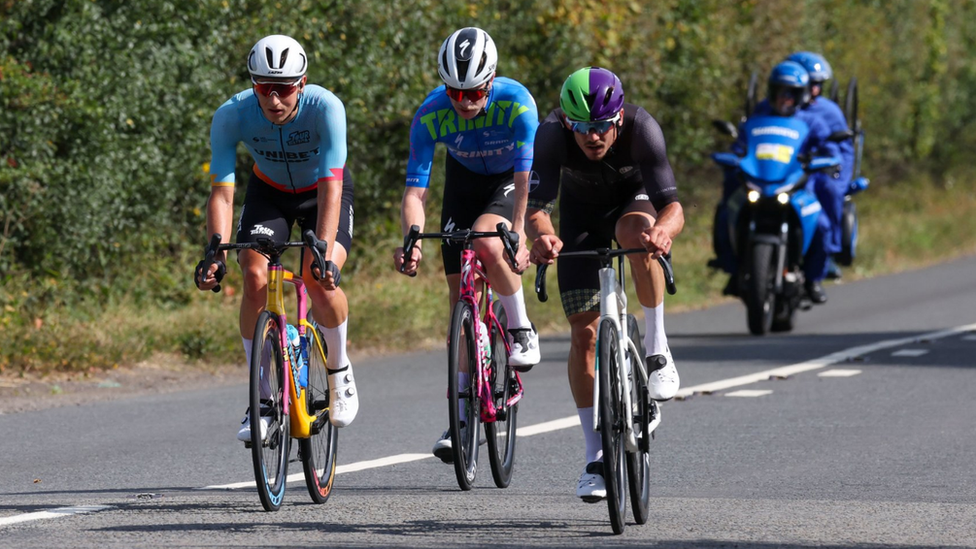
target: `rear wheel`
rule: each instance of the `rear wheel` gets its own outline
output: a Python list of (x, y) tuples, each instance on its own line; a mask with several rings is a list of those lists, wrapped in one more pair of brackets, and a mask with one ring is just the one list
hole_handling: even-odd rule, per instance
[(858, 235), (858, 219), (855, 204), (848, 196), (844, 203), (842, 212), (841, 223), (842, 234), (841, 241), (842, 248), (840, 253), (835, 255), (834, 259), (839, 265), (846, 266), (850, 266), (853, 262), (856, 252), (856, 247)]
[(633, 404), (633, 425), (638, 444), (638, 451), (626, 454), (628, 485), (633, 513), (636, 524), (643, 524), (647, 521), (650, 486), (649, 485), (649, 444), (651, 437), (649, 430), (651, 411), (648, 388), (642, 376), (635, 373), (643, 366), (644, 352), (637, 321), (633, 315), (627, 315), (629, 337), (637, 348), (638, 353), (635, 358), (629, 350), (626, 354), (631, 362), (631, 366), (628, 371), (631, 382), (631, 400)]
[[(499, 418), (495, 421), (485, 424), (490, 463), (493, 479), (497, 487), (504, 488), (509, 485), (513, 471), (516, 443), (516, 434), (518, 402), (505, 412), (504, 419)], [(490, 328), (490, 337), (492, 352), (492, 363), (489, 382), (496, 410), (500, 410), (505, 401), (517, 390), (516, 371), (506, 367), (506, 358), (505, 333), (492, 324)], [(507, 316), (497, 300), (493, 305), (496, 316), (502, 328), (507, 326)]]
[(624, 532), (626, 515), (625, 456), (622, 394), (618, 375), (619, 365), (617, 358), (618, 340), (618, 331), (611, 320), (602, 320), (598, 334), (597, 347), (596, 381), (599, 385), (599, 414), (600, 427), (603, 450), (603, 471), (607, 494), (607, 501), (611, 525), (615, 535)]
[(758, 81), (758, 73), (754, 70), (750, 77), (746, 95), (745, 106), (744, 104), (745, 115), (742, 120), (744, 121), (750, 117), (755, 109), (756, 105), (756, 100)]
[[(449, 428), (451, 440), (454, 467), (459, 487), (463, 490), (470, 490), (476, 477), (480, 432), (480, 400), (477, 390), (477, 378), (479, 370), (476, 362), (478, 358), (476, 347), (477, 343), (476, 322), (472, 307), (467, 303), (459, 301), (455, 307), (451, 323), (449, 345), (449, 373), (448, 392), (450, 424)], [(457, 375), (463, 371), (467, 372), (468, 383), (461, 387)]]
[(860, 126), (858, 118), (858, 87), (856, 77), (852, 77), (849, 83), (845, 99), (845, 103), (844, 114), (847, 119), (848, 127), (856, 133), (860, 131)]
[(308, 325), (306, 332), (308, 344), (308, 379), (305, 391), (305, 401), (309, 416), (316, 416), (311, 427), (311, 437), (299, 440), (299, 445), (307, 487), (314, 503), (325, 503), (331, 494), (334, 480), (336, 464), (338, 429), (329, 420), (329, 409), (330, 397), (325, 348), (317, 328)]
[(763, 335), (770, 330), (774, 313), (775, 295), (774, 291), (775, 269), (773, 263), (775, 259), (775, 249), (773, 245), (765, 242), (758, 242), (753, 245), (751, 256), (751, 268), (748, 274), (746, 302), (749, 331), (754, 335)]
[[(279, 509), (285, 492), (290, 444), (290, 423), (284, 413), (284, 400), (287, 396), (284, 361), (280, 336), (282, 330), (276, 316), (265, 310), (259, 317), (252, 343), (252, 358), (250, 366), (250, 399), (249, 418), (251, 426), (251, 440), (252, 460), (258, 493), (265, 511), (275, 511)], [(266, 435), (263, 440), (260, 425), (262, 416), (268, 421)]]

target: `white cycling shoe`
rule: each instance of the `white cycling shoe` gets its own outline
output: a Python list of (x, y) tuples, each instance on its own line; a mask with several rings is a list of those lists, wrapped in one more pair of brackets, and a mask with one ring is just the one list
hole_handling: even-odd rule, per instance
[(329, 419), (331, 424), (337, 427), (345, 427), (352, 423), (358, 413), (359, 405), (358, 395), (351, 364), (347, 368), (328, 376), (330, 388), (330, 396)]
[(511, 354), (508, 360), (509, 364), (517, 371), (526, 372), (541, 361), (541, 356), (539, 346), (539, 337), (534, 325), (528, 328), (507, 329), (507, 337), (511, 350)]
[(576, 495), (581, 498), (584, 502), (591, 503), (595, 503), (605, 499), (607, 495), (605, 481), (603, 474), (603, 462), (591, 462), (586, 464), (585, 468), (579, 478), (576, 491)]
[[(244, 442), (251, 442), (251, 427), (249, 419), (249, 413), (246, 413), (241, 423), (242, 425), (237, 434), (237, 440)], [(268, 428), (270, 421), (270, 417), (260, 416), (260, 427), (262, 440), (266, 440)]]
[(660, 354), (649, 356), (646, 359), (649, 376), (649, 395), (651, 399), (662, 401), (669, 400), (675, 396), (679, 389), (680, 385), (680, 379), (669, 349), (664, 354)]

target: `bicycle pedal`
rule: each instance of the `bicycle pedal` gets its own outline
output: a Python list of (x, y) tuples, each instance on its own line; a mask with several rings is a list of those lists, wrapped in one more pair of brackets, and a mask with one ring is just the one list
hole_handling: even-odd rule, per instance
[(593, 504), (598, 503), (604, 500), (605, 498), (604, 497), (594, 496), (587, 496), (585, 497), (581, 497), (580, 499), (584, 502), (589, 504)]

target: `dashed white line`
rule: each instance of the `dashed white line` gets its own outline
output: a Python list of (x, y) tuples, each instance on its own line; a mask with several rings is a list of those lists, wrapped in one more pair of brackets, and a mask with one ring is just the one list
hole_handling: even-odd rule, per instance
[(850, 369), (830, 369), (832, 370), (827, 370), (818, 374), (819, 377), (849, 377), (860, 374), (862, 370)]
[(902, 349), (892, 353), (891, 356), (896, 357), (917, 357), (922, 356), (930, 352), (929, 350), (921, 349)]
[(741, 390), (733, 391), (725, 394), (724, 396), (729, 397), (744, 397), (751, 398), (763, 396), (767, 395), (772, 394), (773, 390), (755, 390), (743, 389)]

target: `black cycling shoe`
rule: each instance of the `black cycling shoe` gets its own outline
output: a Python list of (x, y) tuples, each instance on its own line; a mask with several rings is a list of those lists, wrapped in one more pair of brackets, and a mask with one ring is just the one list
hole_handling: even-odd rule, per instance
[(807, 281), (805, 285), (806, 291), (811, 301), (815, 304), (823, 304), (827, 302), (827, 296), (820, 282), (821, 281)]
[(722, 294), (728, 296), (739, 297), (740, 294), (738, 286), (738, 279), (736, 275), (730, 275), (729, 279), (722, 291)]

